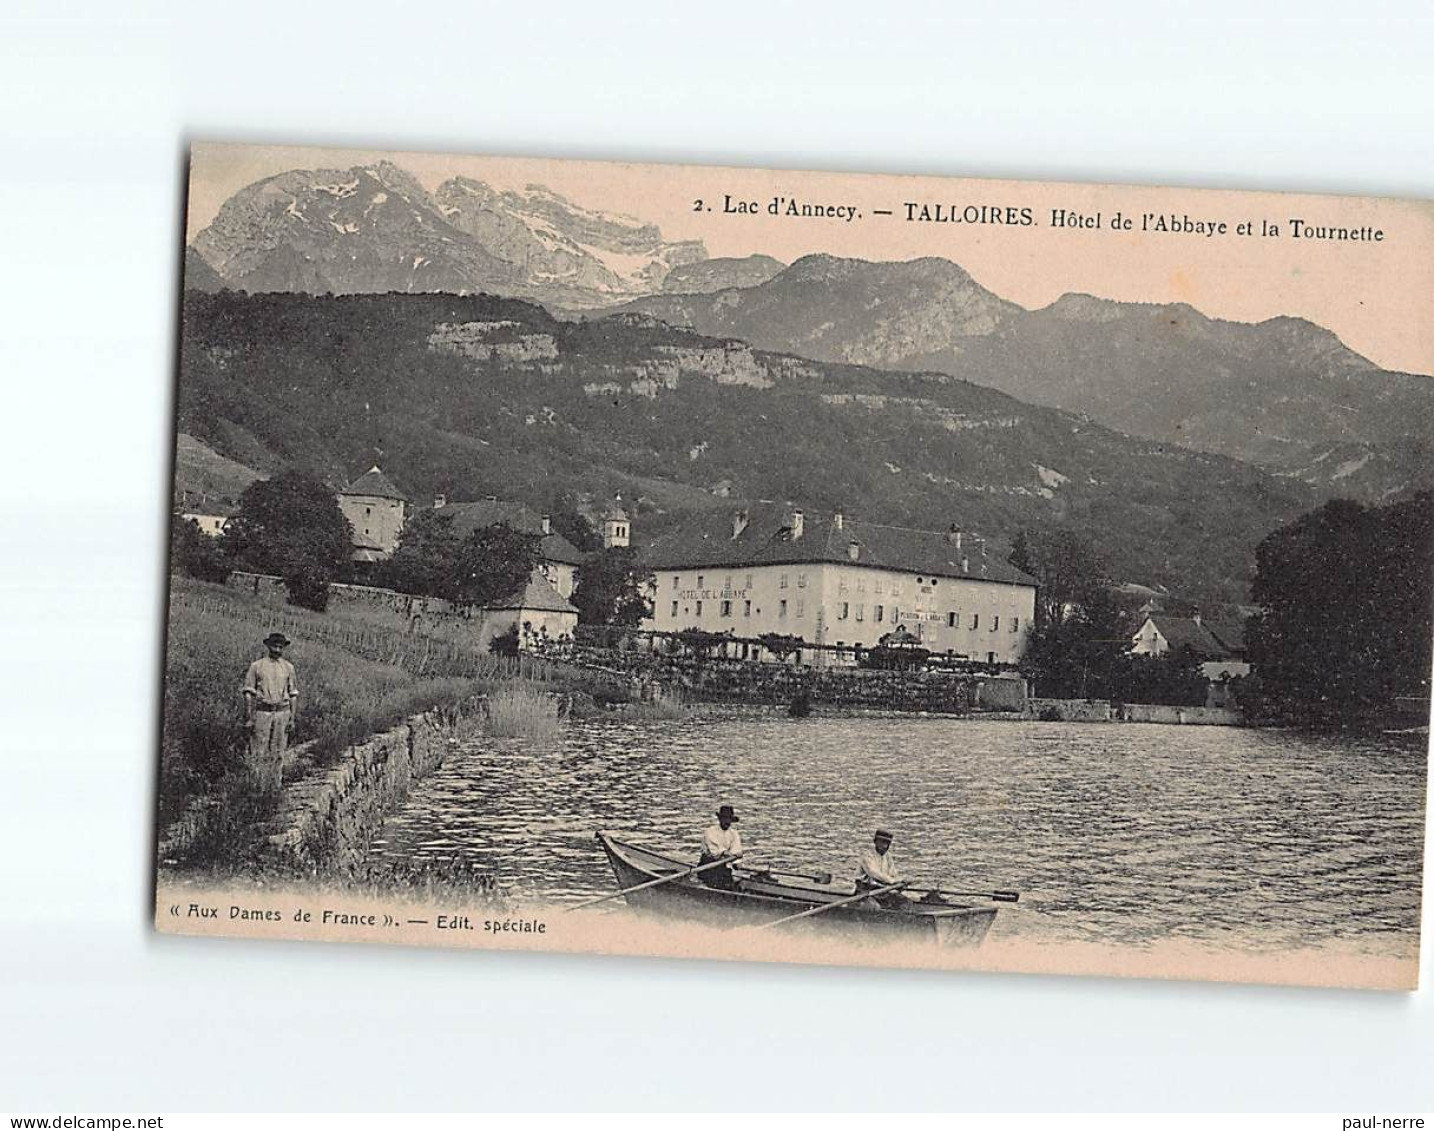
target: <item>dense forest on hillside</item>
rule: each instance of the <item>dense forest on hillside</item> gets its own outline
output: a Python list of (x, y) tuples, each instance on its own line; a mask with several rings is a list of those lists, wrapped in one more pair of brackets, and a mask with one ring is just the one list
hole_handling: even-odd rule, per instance
[(738, 497), (790, 500), (816, 511), (841, 507), (868, 520), (943, 529), (952, 522), (1005, 542), (1021, 529), (1076, 528), (1100, 545), (1117, 578), (1159, 584), (1214, 600), (1244, 600), (1256, 545), (1268, 532), (1314, 505), (1306, 489), (1234, 460), (1124, 436), (1066, 412), (1028, 405), (988, 388), (940, 374), (889, 372), (764, 352), (631, 315), (565, 323), (522, 301), (436, 294), (321, 296), (190, 292), (185, 297), (179, 397), (179, 430), (262, 474), (299, 466), (338, 486), (376, 462), (419, 504), (441, 491), (453, 500), (496, 494), (546, 508), (565, 495), (594, 505), (619, 492), (633, 507), (640, 542), (702, 508), (733, 506)]

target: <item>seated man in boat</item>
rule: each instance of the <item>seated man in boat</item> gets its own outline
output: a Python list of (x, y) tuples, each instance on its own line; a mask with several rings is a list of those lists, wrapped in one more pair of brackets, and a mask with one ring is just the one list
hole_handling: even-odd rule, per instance
[[(856, 884), (858, 891), (871, 891), (902, 883), (904, 879), (890, 850), (895, 838), (888, 830), (878, 828), (874, 835), (872, 847), (861, 856)], [(874, 897), (877, 903), (883, 907), (893, 909), (906, 906), (909, 901), (898, 891), (888, 891)]]
[[(700, 866), (723, 860), (734, 860), (741, 857), (743, 851), (740, 833), (733, 827), (739, 820), (731, 804), (722, 804), (716, 812), (717, 823), (708, 827), (702, 835)], [(711, 867), (697, 874), (707, 886), (724, 890), (736, 890), (737, 885), (730, 863), (721, 866)]]

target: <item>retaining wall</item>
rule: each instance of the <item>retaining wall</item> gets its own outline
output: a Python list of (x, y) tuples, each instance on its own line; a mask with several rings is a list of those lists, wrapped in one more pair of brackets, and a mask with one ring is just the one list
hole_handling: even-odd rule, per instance
[(1221, 708), (1197, 707), (1177, 707), (1162, 705), (1136, 704), (1124, 704), (1125, 720), (1135, 722), (1159, 723), (1190, 725), (1242, 725), (1243, 717), (1240, 712)]
[(347, 869), (362, 862), (387, 813), (405, 800), (413, 783), (440, 766), (447, 748), (447, 738), (434, 718), (426, 714), (412, 717), (404, 724), (350, 748), (335, 765), (287, 787), (274, 826), (278, 830), (269, 837), (267, 855), (281, 866), (307, 871)]
[(1085, 700), (1030, 698), (1027, 702), (1026, 712), (1029, 717), (1054, 721), (1085, 722), (1108, 722), (1112, 719), (1111, 705), (1108, 700)]

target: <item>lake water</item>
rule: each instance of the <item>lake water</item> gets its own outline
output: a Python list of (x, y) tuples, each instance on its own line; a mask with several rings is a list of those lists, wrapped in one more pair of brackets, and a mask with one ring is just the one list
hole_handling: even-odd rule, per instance
[(593, 834), (596, 829), (628, 832), (648, 845), (695, 857), (697, 838), (720, 801), (735, 805), (749, 859), (774, 866), (853, 876), (855, 860), (878, 824), (895, 831), (898, 858), (907, 875), (965, 890), (1018, 889), (1023, 899), (997, 925), (1028, 938), (1139, 946), (1172, 939), (1258, 952), (1327, 945), (1359, 953), (1405, 957), (1416, 954), (1427, 762), (1423, 748), (1393, 741), (1313, 738), (1286, 732), (1198, 726), (1098, 725), (915, 718), (811, 718), (708, 716), (672, 722), (576, 724), (553, 746), (481, 738), (460, 746), (385, 825), (375, 856), (469, 858), (494, 866), (506, 890), (521, 899), (560, 901), (612, 891), (614, 880)]

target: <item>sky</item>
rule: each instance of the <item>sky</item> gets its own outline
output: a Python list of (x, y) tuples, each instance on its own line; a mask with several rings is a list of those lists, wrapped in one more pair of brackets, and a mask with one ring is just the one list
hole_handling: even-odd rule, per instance
[[(187, 237), (192, 240), (236, 190), (291, 169), (342, 169), (388, 159), (432, 189), (453, 176), (467, 176), (506, 190), (538, 183), (587, 208), (631, 216), (659, 226), (666, 240), (701, 239), (711, 256), (771, 255), (786, 262), (816, 252), (881, 261), (937, 256), (957, 262), (988, 290), (1028, 308), (1038, 308), (1071, 291), (1122, 301), (1189, 304), (1210, 317), (1253, 323), (1284, 314), (1308, 319), (1336, 333), (1346, 345), (1387, 369), (1434, 375), (1434, 320), (1428, 314), (1434, 288), (1434, 202), (1352, 197), (924, 177), (821, 171), (798, 172), (688, 165), (654, 165), (338, 149), (199, 144), (192, 148)], [(908, 205), (948, 209), (1031, 210), (1031, 226), (908, 220)], [(772, 198), (853, 208), (855, 219), (769, 215)], [(1294, 218), (1309, 225), (1383, 231), (1383, 240), (1333, 240), (1292, 236)], [(1145, 215), (1227, 226), (1225, 235), (1141, 232)], [(1052, 227), (1055, 209), (1100, 223), (1098, 227)], [(755, 204), (755, 213), (727, 211), (727, 199)], [(1266, 222), (1278, 225), (1278, 237), (1259, 234)], [(1129, 230), (1114, 228), (1117, 213), (1132, 223)]]

